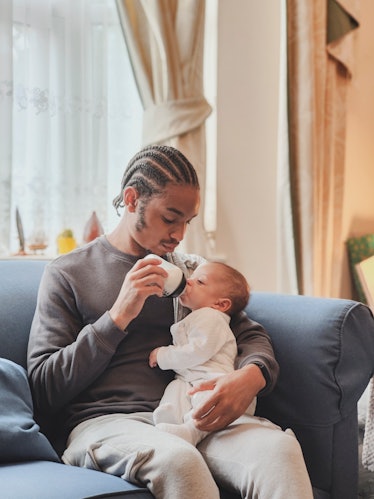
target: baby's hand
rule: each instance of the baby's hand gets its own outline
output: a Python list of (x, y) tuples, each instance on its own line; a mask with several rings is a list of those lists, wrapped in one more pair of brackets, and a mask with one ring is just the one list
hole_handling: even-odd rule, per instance
[(159, 348), (159, 347), (151, 351), (150, 355), (149, 356), (149, 366), (152, 368), (157, 367), (157, 355)]

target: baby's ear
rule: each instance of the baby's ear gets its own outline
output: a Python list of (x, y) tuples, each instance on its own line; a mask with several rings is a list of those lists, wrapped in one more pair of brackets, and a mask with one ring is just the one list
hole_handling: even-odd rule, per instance
[(221, 311), (222, 312), (226, 312), (231, 308), (232, 304), (232, 303), (231, 299), (227, 298), (220, 298), (214, 303), (213, 308), (214, 308)]

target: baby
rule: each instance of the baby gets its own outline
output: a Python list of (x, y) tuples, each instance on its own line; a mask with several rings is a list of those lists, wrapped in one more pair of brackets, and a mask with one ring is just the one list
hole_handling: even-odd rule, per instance
[[(189, 279), (184, 292), (179, 298), (181, 304), (190, 309), (191, 313), (182, 320), (170, 326), (174, 344), (156, 348), (150, 353), (149, 364), (152, 368), (158, 366), (164, 370), (174, 370), (177, 376), (167, 387), (158, 407), (153, 416), (156, 427), (185, 439), (195, 445), (209, 434), (196, 428), (192, 415), (195, 409), (211, 395), (210, 390), (199, 391), (190, 396), (188, 391), (200, 383), (233, 371), (237, 350), (236, 340), (229, 326), (231, 316), (243, 310), (248, 303), (250, 292), (249, 286), (243, 275), (233, 268), (225, 264), (216, 262), (207, 262), (198, 266)], [(255, 398), (247, 410), (248, 414), (253, 415), (256, 407)]]

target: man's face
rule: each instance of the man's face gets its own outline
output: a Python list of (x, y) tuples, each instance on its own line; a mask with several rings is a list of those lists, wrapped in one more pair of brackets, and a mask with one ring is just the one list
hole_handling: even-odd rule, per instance
[(169, 252), (173, 252), (178, 245), (183, 239), (187, 226), (198, 213), (200, 201), (199, 190), (191, 186), (170, 185), (166, 187), (162, 196), (154, 196), (144, 204), (140, 199), (135, 214), (136, 219), (132, 236), (136, 244), (143, 248), (161, 256)]

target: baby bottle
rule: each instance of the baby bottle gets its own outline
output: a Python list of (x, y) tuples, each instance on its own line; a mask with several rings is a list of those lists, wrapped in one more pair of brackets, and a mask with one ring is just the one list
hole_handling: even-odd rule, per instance
[(181, 269), (173, 264), (163, 259), (159, 256), (154, 254), (149, 254), (144, 258), (155, 258), (162, 262), (160, 265), (168, 274), (166, 278), (163, 292), (163, 296), (168, 296), (173, 298), (179, 296), (183, 292), (185, 288), (187, 283), (184, 275)]

